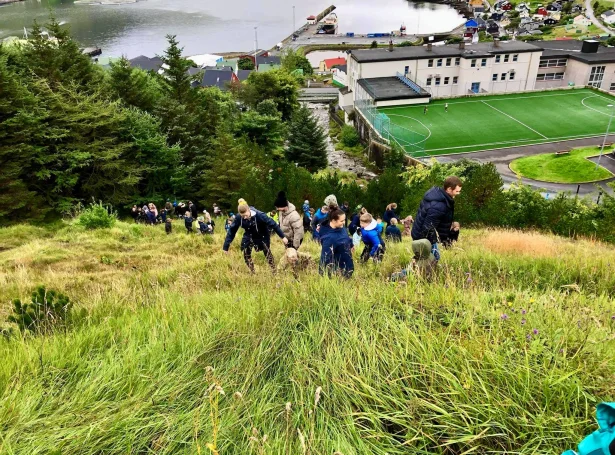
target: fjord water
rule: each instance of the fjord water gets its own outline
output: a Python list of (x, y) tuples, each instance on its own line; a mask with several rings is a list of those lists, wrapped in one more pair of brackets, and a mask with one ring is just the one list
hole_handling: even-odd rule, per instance
[[(116, 5), (90, 5), (76, 4), (71, 0), (28, 0), (0, 7), (0, 38), (11, 36), (22, 36), (24, 27), (30, 28), (34, 20), (44, 23), (52, 10), (59, 21), (70, 25), (73, 34), (84, 47), (95, 46), (102, 47), (105, 56), (118, 56), (123, 54), (131, 58), (142, 54), (152, 56), (165, 50), (165, 34), (176, 34), (188, 55), (215, 52), (246, 51), (254, 48), (254, 27), (258, 27), (259, 48), (270, 48), (292, 32), (293, 24), (293, 2), (286, 0), (238, 0), (222, 2), (211, 0), (148, 0)], [(462, 23), (463, 19), (454, 9), (445, 5), (410, 2), (406, 0), (318, 0), (307, 2), (296, 2), (296, 25), (300, 26), (308, 15), (318, 13), (332, 3), (336, 4), (339, 21), (339, 32), (372, 33), (396, 31), (404, 22), (408, 33), (433, 33), (449, 31)]]

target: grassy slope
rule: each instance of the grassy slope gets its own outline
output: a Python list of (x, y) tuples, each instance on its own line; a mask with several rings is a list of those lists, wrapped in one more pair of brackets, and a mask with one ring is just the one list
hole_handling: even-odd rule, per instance
[[(614, 335), (615, 249), (583, 240), (575, 243), (553, 237), (497, 231), (463, 231), (460, 246), (444, 254), (440, 281), (429, 286), (412, 278), (407, 284), (386, 284), (384, 277), (409, 260), (408, 242), (389, 248), (384, 264), (359, 266), (356, 278), (347, 282), (318, 278), (313, 270), (296, 281), (288, 276), (272, 276), (259, 256), (257, 276), (249, 277), (236, 248), (228, 258), (220, 253), (221, 236), (211, 239), (177, 233), (167, 238), (161, 229), (121, 223), (111, 230), (88, 233), (70, 225), (52, 231), (23, 225), (0, 230), (0, 313), (6, 317), (9, 298), (26, 295), (39, 282), (68, 293), (79, 307), (89, 308), (91, 317), (69, 331), (52, 336), (0, 339), (0, 454), (46, 454), (57, 448), (63, 454), (183, 454), (210, 453), (205, 444), (215, 442), (221, 454), (343, 453), (362, 454), (515, 453), (559, 453), (593, 428), (593, 407), (599, 400), (613, 400)], [(309, 241), (305, 249), (316, 256), (319, 248)], [(225, 394), (208, 390), (213, 382), (224, 388)], [(274, 253), (279, 258), (282, 249), (276, 242)], [(316, 388), (323, 388), (315, 406)]]
[(510, 164), (510, 168), (517, 174), (523, 177), (543, 181), (559, 183), (581, 183), (597, 181), (607, 179), (613, 177), (613, 173), (602, 167), (596, 169), (596, 165), (586, 158), (599, 155), (599, 148), (594, 147), (573, 150), (567, 155), (556, 155), (552, 153), (525, 157), (517, 159)]
[[(430, 103), (428, 115), (423, 115), (423, 106), (407, 106), (380, 109), (391, 118), (392, 134), (398, 138), (403, 145), (407, 132), (404, 128), (412, 130), (429, 137), (426, 143), (427, 153), (435, 155), (453, 153), (462, 153), (497, 148), (540, 143), (569, 138), (590, 136), (604, 134), (608, 121), (608, 114), (605, 105), (612, 101), (610, 96), (587, 90), (543, 92), (447, 100), (438, 100)], [(449, 113), (444, 112), (444, 103), (449, 103)]]

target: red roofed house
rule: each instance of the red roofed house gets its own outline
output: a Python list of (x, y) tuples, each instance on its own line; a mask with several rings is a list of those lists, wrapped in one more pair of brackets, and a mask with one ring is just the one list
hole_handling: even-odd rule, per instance
[(548, 12), (545, 7), (541, 7), (537, 9), (536, 14), (542, 16), (548, 16), (549, 13)]
[(313, 15), (307, 17), (307, 23), (310, 25), (315, 25), (317, 22), (317, 17)]
[(320, 62), (319, 71), (331, 71), (331, 69), (337, 66), (347, 65), (345, 64), (347, 63), (346, 58), (340, 57), (336, 58), (326, 59)]

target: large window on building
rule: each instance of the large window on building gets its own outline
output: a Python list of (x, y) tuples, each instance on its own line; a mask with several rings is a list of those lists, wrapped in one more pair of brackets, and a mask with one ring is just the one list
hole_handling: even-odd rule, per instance
[(435, 80), (435, 85), (438, 86), (441, 84), (441, 79), (440, 77), (436, 77)]
[(430, 67), (430, 68), (434, 66), (434, 61), (433, 59), (429, 59), (428, 62), (428, 67)]
[(504, 63), (505, 63), (509, 62), (510, 56), (511, 55), (506, 54), (504, 57)]
[(456, 57), (458, 58), (455, 58), (455, 66), (460, 66), (460, 62), (461, 58), (460, 57)]
[(615, 91), (615, 83), (611, 83), (609, 91)]
[(438, 59), (437, 62), (437, 67), (442, 67), (443, 63), (443, 59)]
[(431, 86), (432, 84), (432, 78), (430, 77), (426, 79), (426, 84), (427, 86)]
[(476, 67), (477, 63), (477, 60), (476, 59), (472, 59), (471, 62), (471, 67)]
[(515, 80), (515, 75), (516, 75), (514, 71), (511, 71), (509, 74), (509, 80)]
[(539, 74), (536, 80), (539, 81), (563, 80), (564, 76), (564, 73), (547, 73), (543, 74)]
[(453, 78), (453, 85), (457, 85), (458, 83), (458, 78), (459, 77), (455, 76)]
[(449, 85), (450, 79), (450, 77), (445, 77), (444, 80), (444, 85)]
[(484, 57), (481, 61), (481, 67), (486, 67), (487, 65), (487, 59), (485, 58)]
[(452, 58), (447, 58), (446, 61), (446, 67), (450, 67), (452, 63)]
[(542, 68), (559, 67), (568, 65), (567, 64), (567, 59), (563, 58), (565, 59), (541, 59), (539, 63), (539, 67)]
[(498, 79), (498, 74), (496, 73), (492, 75), (492, 81), (497, 81)]
[(605, 70), (605, 66), (595, 66), (591, 68), (588, 84), (589, 85), (595, 88), (600, 88), (604, 77)]
[(501, 55), (496, 55), (495, 58), (495, 63), (500, 63), (501, 59)]
[(517, 62), (519, 57), (519, 55), (518, 54), (514, 54), (513, 57), (513, 62)]
[(501, 81), (506, 81), (506, 79), (507, 73), (501, 73)]

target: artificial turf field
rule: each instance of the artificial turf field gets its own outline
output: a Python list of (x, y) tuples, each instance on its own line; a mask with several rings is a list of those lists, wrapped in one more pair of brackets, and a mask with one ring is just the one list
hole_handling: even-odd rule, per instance
[[(609, 104), (615, 104), (615, 98), (589, 89), (568, 90), (528, 93), (509, 95), (498, 95), (433, 101), (428, 105), (428, 112), (424, 115), (424, 105), (419, 105), (379, 108), (379, 112), (386, 114), (391, 119), (391, 134), (399, 144), (406, 148), (414, 141), (412, 131), (425, 136), (424, 144), (425, 152), (430, 155), (452, 154), (550, 142), (604, 135), (609, 121)], [(450, 106), (445, 113), (446, 102)]]

